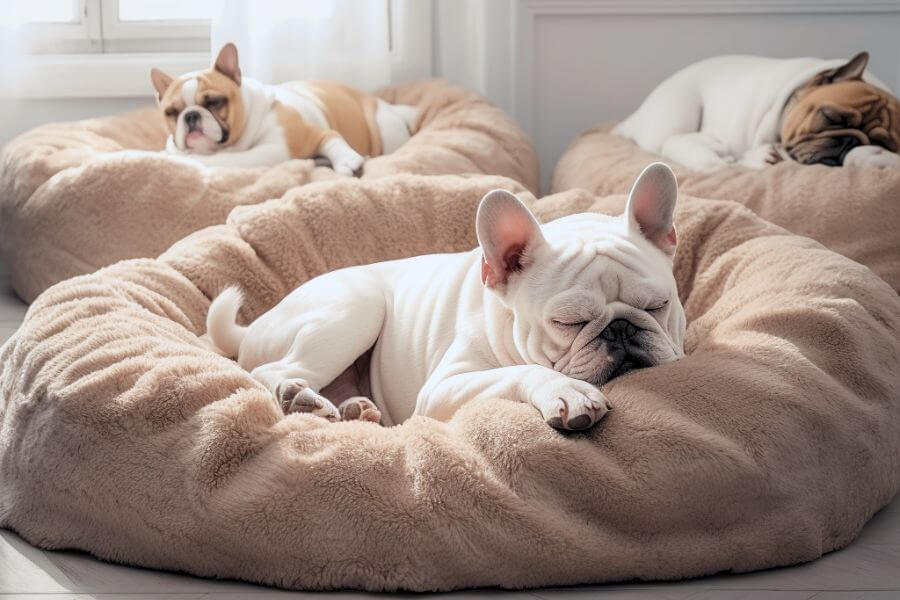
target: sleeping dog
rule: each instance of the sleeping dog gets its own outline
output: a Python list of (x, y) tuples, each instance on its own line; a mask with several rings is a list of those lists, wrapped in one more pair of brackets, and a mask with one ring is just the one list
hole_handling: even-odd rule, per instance
[[(229, 287), (212, 302), (207, 319), (208, 336), (224, 355), (237, 357), (238, 363), (271, 392), (285, 412), (307, 412), (333, 420), (359, 418), (396, 424), (417, 413), (446, 421), (467, 401), (500, 397), (531, 403), (552, 427), (573, 430), (589, 428), (606, 414), (610, 405), (598, 386), (630, 370), (673, 361), (683, 356), (685, 318), (671, 267), (677, 240), (673, 220), (677, 191), (674, 175), (665, 164), (656, 163), (647, 167), (634, 184), (622, 218), (590, 213), (571, 215), (542, 225), (515, 195), (498, 189), (481, 199), (475, 224), (479, 247), (467, 253), (430, 255), (342, 269), (319, 276), (298, 287), (273, 308), (246, 327), (235, 324), (241, 294)], [(373, 399), (354, 397), (336, 406), (320, 392), (365, 356), (369, 356), (368, 385)]]
[(614, 132), (633, 140), (644, 150), (660, 154), (693, 170), (712, 171), (735, 162), (755, 169), (789, 158), (805, 164), (900, 166), (900, 105), (885, 85), (865, 71), (869, 54), (862, 52), (849, 61), (805, 58), (783, 60), (751, 56), (720, 56), (690, 65), (662, 82), (633, 114), (615, 128)]
[(360, 169), (366, 156), (375, 156), (392, 152), (409, 139), (417, 111), (414, 107), (390, 104), (372, 95), (335, 82), (290, 82), (278, 86), (266, 85), (241, 75), (236, 47), (229, 43), (222, 48), (209, 70), (187, 73), (176, 80), (157, 69), (151, 70), (151, 78), (170, 133), (166, 148), (172, 154), (190, 156), (208, 166), (248, 167), (274, 165), (292, 158), (325, 157), (337, 173), (350, 176)]

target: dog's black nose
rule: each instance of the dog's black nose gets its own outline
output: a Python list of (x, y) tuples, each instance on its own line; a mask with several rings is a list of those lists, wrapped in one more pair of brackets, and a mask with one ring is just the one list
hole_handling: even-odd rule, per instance
[(196, 111), (190, 111), (185, 114), (184, 119), (186, 125), (191, 129), (198, 125), (201, 119), (201, 115)]
[(618, 341), (623, 341), (635, 335), (638, 331), (636, 327), (628, 321), (624, 319), (618, 319), (611, 322), (600, 334), (603, 339), (613, 342)]

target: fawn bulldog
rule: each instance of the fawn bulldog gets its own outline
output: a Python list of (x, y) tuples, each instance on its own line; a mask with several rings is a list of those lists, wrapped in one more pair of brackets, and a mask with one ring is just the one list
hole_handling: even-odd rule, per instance
[[(273, 394), (285, 412), (309, 412), (334, 420), (360, 418), (397, 424), (415, 413), (446, 421), (465, 403), (476, 399), (502, 397), (531, 403), (552, 427), (575, 430), (588, 428), (604, 416), (610, 405), (598, 386), (628, 370), (671, 362), (683, 356), (685, 317), (671, 267), (676, 241), (673, 218), (678, 186), (668, 166), (658, 162), (647, 167), (632, 187), (624, 215), (616, 217), (590, 213), (570, 215), (541, 226), (527, 207), (508, 191), (488, 192), (479, 205), (475, 225), (479, 246), (470, 252), (428, 255), (336, 270), (306, 282), (245, 328), (234, 323), (241, 299), (236, 288), (228, 288), (211, 303), (207, 319), (208, 336), (223, 353), (233, 357)], [(368, 372), (372, 401), (355, 396), (336, 406), (320, 392), (371, 350)]]
[(644, 150), (660, 154), (693, 170), (712, 171), (736, 162), (756, 169), (788, 158), (806, 164), (900, 166), (900, 106), (887, 87), (866, 71), (869, 53), (861, 52), (849, 61), (810, 58), (776, 59), (753, 56), (720, 56), (695, 63), (674, 74), (654, 89), (639, 108), (612, 131), (636, 142)]
[(415, 107), (390, 104), (372, 95), (335, 82), (314, 81), (267, 85), (241, 75), (236, 47), (229, 43), (222, 48), (209, 70), (189, 73), (174, 79), (156, 68), (151, 71), (151, 78), (170, 133), (166, 148), (172, 154), (189, 156), (208, 166), (245, 167), (273, 165), (294, 158), (325, 157), (339, 174), (352, 175), (362, 167), (365, 157), (391, 153), (409, 139), (417, 113)]

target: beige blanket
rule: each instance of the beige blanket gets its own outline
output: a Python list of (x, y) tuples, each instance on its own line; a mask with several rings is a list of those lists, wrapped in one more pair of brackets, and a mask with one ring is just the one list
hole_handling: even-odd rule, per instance
[[(765, 219), (799, 234), (813, 238), (829, 248), (869, 267), (900, 293), (900, 170), (874, 167), (852, 168), (801, 165), (791, 162), (756, 170), (736, 166), (711, 173), (692, 172), (673, 164), (682, 191), (701, 197), (731, 200), (743, 204)], [(661, 158), (642, 150), (633, 142), (608, 133), (609, 125), (602, 125), (586, 132), (576, 139), (557, 164), (553, 177), (551, 191), (582, 188), (602, 195), (625, 192), (646, 164)]]
[[(207, 350), (199, 340), (210, 295), (236, 282), (249, 292), (244, 318), (255, 317), (304, 279), (341, 266), (426, 252), (468, 249), (474, 245), (474, 209), (482, 193), (497, 186), (520, 191), (520, 185), (498, 178), (400, 177), (302, 186), (280, 199), (232, 211), (227, 224), (202, 230), (179, 242), (159, 259), (130, 260), (54, 286), (34, 302), (23, 326), (0, 351), (0, 523), (43, 548), (80, 548), (111, 561), (302, 589), (435, 590), (494, 585), (513, 587), (695, 576), (727, 570), (744, 571), (811, 560), (852, 541), (869, 517), (892, 498), (900, 481), (900, 298), (867, 268), (763, 221), (735, 203), (682, 198), (677, 215), (681, 242), (674, 265), (689, 322), (683, 361), (625, 375), (604, 388), (616, 408), (588, 433), (564, 434), (547, 427), (533, 407), (501, 399), (471, 403), (446, 424), (419, 416), (390, 429), (359, 422), (330, 424), (309, 415), (283, 416), (267, 393), (234, 363)], [(581, 191), (551, 196), (533, 204), (544, 219), (583, 209), (621, 211), (623, 197), (598, 200)]]
[[(157, 256), (177, 240), (205, 226), (223, 223), (232, 208), (279, 197), (294, 187), (316, 181), (332, 181), (336, 176), (331, 169), (315, 166), (313, 160), (294, 160), (272, 168), (203, 170), (195, 164), (160, 154), (167, 134), (157, 109), (150, 108), (121, 116), (46, 125), (26, 133), (9, 143), (0, 157), (0, 258), (7, 266), (14, 289), (27, 302), (54, 283), (124, 259)], [(521, 182), (532, 191), (537, 190), (537, 157), (528, 139), (512, 119), (478, 95), (439, 81), (403, 85), (382, 91), (379, 95), (391, 102), (416, 105), (421, 110), (416, 135), (397, 152), (367, 161), (362, 179), (402, 173), (429, 175), (476, 173), (503, 175)]]

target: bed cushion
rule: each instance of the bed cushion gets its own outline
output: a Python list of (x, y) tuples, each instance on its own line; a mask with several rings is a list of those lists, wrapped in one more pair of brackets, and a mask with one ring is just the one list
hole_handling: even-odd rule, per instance
[[(204, 170), (192, 162), (161, 154), (167, 133), (157, 108), (148, 108), (120, 116), (46, 125), (25, 133), (8, 144), (0, 158), (0, 259), (6, 263), (14, 289), (26, 302), (54, 283), (127, 258), (155, 257), (180, 238), (205, 226), (222, 223), (232, 208), (279, 197), (298, 185), (337, 178), (331, 168), (315, 167), (313, 160), (292, 160), (271, 168)], [(516, 179), (534, 192), (537, 188), (537, 157), (526, 136), (511, 118), (476, 94), (437, 80), (391, 87), (378, 93), (387, 101), (420, 106), (419, 122), (414, 137), (396, 152), (367, 161), (362, 178), (366, 179), (401, 173), (428, 175), (475, 173), (500, 175)]]
[(533, 407), (500, 398), (467, 404), (448, 424), (417, 416), (392, 429), (359, 422), (331, 424), (308, 415), (283, 416), (266, 391), (231, 361), (209, 351), (200, 340), (210, 296), (236, 282), (248, 292), (242, 318), (251, 320), (307, 278), (338, 267), (428, 252), (473, 248), (474, 210), (482, 193), (497, 186), (516, 191), (546, 220), (575, 211), (621, 212), (625, 197), (596, 198), (578, 189), (535, 201), (518, 183), (500, 178), (406, 176), (301, 186), (280, 199), (234, 210), (225, 225), (206, 228), (180, 241), (158, 259), (131, 260), (55, 285), (33, 302), (22, 327), (0, 351), (0, 523), (42, 548), (78, 548), (110, 561), (300, 589), (445, 590), (478, 586), (520, 587), (697, 576), (722, 571), (743, 571), (807, 561), (850, 543), (873, 513), (890, 501), (900, 480), (900, 370), (900, 300), (889, 286), (863, 266), (766, 222), (736, 203), (682, 197), (676, 217), (681, 239), (674, 267), (689, 323), (683, 361), (629, 373), (604, 387), (615, 409), (587, 433), (562, 433), (548, 427)]
[[(869, 267), (900, 292), (900, 200), (900, 169), (873, 167), (842, 168), (785, 162), (759, 170), (736, 166), (709, 173), (694, 172), (673, 164), (681, 191), (701, 197), (736, 201), (746, 206), (765, 219), (799, 234), (813, 238), (829, 248)], [(556, 165), (550, 191), (583, 188), (600, 195), (627, 192), (631, 184), (646, 164), (661, 157), (641, 150), (634, 142), (609, 133), (611, 125), (605, 124), (589, 130), (577, 138)]]

